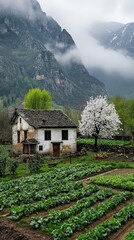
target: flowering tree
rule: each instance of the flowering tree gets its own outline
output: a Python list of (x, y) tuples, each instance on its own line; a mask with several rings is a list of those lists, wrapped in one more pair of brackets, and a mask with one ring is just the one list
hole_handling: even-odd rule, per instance
[(115, 134), (117, 133), (118, 129), (120, 129), (121, 122), (113, 104), (109, 104), (107, 101), (107, 97), (105, 96), (97, 96), (94, 100), (92, 96), (90, 99), (87, 103), (87, 105), (83, 111), (81, 116), (81, 120), (79, 123), (79, 129), (81, 134), (87, 136), (93, 136), (95, 139), (95, 149), (97, 152), (97, 143), (98, 137), (109, 138), (110, 138)]

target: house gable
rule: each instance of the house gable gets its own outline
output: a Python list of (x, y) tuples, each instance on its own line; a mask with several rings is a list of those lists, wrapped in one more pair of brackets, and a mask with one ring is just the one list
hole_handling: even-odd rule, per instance
[[(14, 122), (12, 124), (12, 141), (13, 145), (18, 145), (18, 149), (21, 150), (21, 148), (20, 144), (23, 140), (27, 138), (30, 139), (35, 138), (35, 129), (27, 123), (23, 117), (22, 116), (18, 114), (14, 120)], [(19, 135), (19, 139), (18, 137)]]

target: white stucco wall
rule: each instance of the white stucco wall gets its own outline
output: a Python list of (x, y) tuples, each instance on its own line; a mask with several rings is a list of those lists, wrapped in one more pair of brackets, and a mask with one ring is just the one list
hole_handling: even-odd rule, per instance
[[(53, 143), (59, 143), (60, 141), (60, 151), (61, 155), (65, 153), (70, 153), (76, 152), (76, 129), (68, 128), (70, 129), (61, 129), (57, 128), (53, 129), (47, 129), (43, 128), (45, 129), (38, 129), (36, 133), (36, 139), (38, 139), (39, 143), (37, 151), (38, 151), (41, 153), (46, 153), (53, 154)], [(45, 130), (51, 130), (51, 140), (47, 141), (44, 136), (45, 134)], [(62, 140), (62, 130), (68, 130), (68, 140)], [(43, 146), (43, 151), (39, 151), (39, 144)]]

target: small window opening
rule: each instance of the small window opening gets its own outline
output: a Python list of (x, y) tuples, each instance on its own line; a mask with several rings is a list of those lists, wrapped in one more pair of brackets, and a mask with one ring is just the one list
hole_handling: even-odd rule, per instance
[(62, 130), (62, 140), (68, 140), (68, 130)]
[(17, 131), (17, 140), (19, 144), (20, 142), (20, 131)]
[(39, 145), (39, 151), (43, 151), (43, 146), (41, 145)]
[(45, 140), (50, 141), (51, 139), (51, 130), (45, 130)]

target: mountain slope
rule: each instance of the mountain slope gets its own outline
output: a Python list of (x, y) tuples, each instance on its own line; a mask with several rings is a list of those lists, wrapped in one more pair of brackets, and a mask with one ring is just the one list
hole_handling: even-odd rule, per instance
[[(19, 11), (18, 8), (3, 8), (3, 4), (0, 8), (0, 67), (0, 96), (8, 96), (6, 100), (9, 102), (14, 101), (18, 98), (22, 98), (29, 88), (36, 87), (45, 88), (50, 91), (54, 100), (58, 104), (76, 107), (82, 107), (89, 98), (91, 96), (95, 96), (99, 94), (105, 94), (106, 92), (104, 85), (94, 77), (90, 76), (80, 59), (78, 55), (76, 46), (72, 38), (66, 30), (61, 28), (52, 18), (47, 16), (41, 9), (37, 1), (35, 0), (27, 0), (26, 4), (30, 7), (25, 9), (25, 11)], [(24, 4), (26, 0), (21, 0)], [(70, 56), (68, 60), (63, 60)]]
[[(102, 45), (106, 48), (112, 49), (118, 51), (124, 52), (124, 55), (134, 58), (134, 23), (123, 24), (111, 22), (107, 22), (105, 23), (98, 23), (94, 24), (90, 32), (90, 34), (99, 41), (101, 45)], [(128, 98), (134, 98), (134, 78), (129, 76), (121, 76), (123, 75), (113, 73), (109, 74), (99, 69), (94, 69), (92, 72), (93, 75), (102, 81), (105, 85), (109, 95), (113, 96), (120, 95), (121, 95)]]
[(113, 49), (120, 49), (126, 51), (128, 55), (134, 58), (134, 22), (130, 23), (129, 23), (122, 26), (118, 31), (114, 32), (113, 31), (113, 35), (107, 42), (107, 46)]
[(91, 27), (89, 31), (91, 35), (101, 43), (101, 44), (106, 45), (116, 32), (123, 27), (123, 24), (122, 23), (114, 22), (94, 22)]

